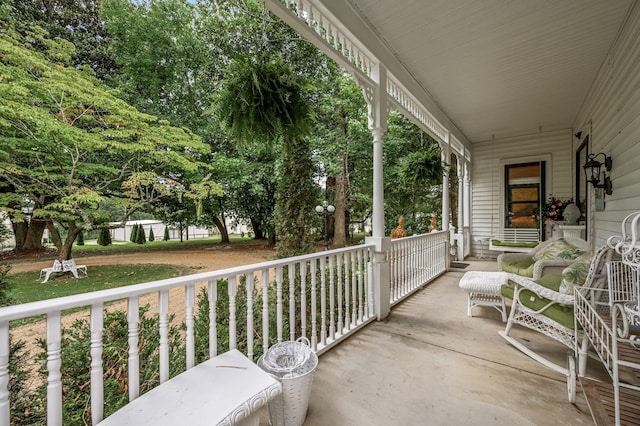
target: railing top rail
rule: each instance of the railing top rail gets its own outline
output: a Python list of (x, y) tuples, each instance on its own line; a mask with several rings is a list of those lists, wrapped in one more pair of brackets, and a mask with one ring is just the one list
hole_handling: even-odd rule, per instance
[(390, 242), (393, 243), (391, 244), (398, 243), (409, 240), (418, 239), (428, 238), (428, 237), (433, 235), (434, 236), (447, 233), (449, 231), (438, 230), (440, 231), (434, 231), (430, 233), (424, 234), (413, 235), (411, 236), (394, 239)]
[(204, 282), (214, 281), (228, 277), (250, 273), (272, 268), (282, 267), (294, 263), (299, 263), (345, 252), (376, 248), (372, 243), (354, 246), (281, 259), (242, 266), (206, 272), (179, 277), (116, 288), (22, 304), (0, 308), (0, 323), (44, 314), (67, 309), (88, 306), (98, 303), (103, 303), (135, 296), (166, 290), (177, 287)]

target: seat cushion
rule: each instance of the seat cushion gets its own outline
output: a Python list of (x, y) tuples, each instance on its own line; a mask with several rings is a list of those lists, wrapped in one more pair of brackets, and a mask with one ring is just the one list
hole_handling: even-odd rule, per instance
[(529, 277), (533, 277), (534, 266), (535, 262), (534, 262), (533, 258), (524, 258), (520, 259), (509, 260), (502, 262), (501, 267), (503, 271), (516, 274), (522, 276)]
[[(574, 309), (572, 305), (561, 305), (556, 303), (545, 310), (543, 314), (554, 321), (570, 329), (574, 329)], [(539, 296), (535, 293), (524, 288), (520, 293), (520, 302), (525, 306), (531, 309), (536, 310), (541, 309), (548, 304), (551, 300)], [(536, 281), (535, 282), (554, 291), (558, 291), (562, 280), (562, 275), (547, 275)], [(501, 294), (509, 299), (513, 299), (515, 287), (504, 285), (501, 288)]]
[(535, 261), (550, 259), (575, 259), (584, 254), (584, 251), (568, 243), (563, 239), (561, 238), (553, 241), (532, 256)]

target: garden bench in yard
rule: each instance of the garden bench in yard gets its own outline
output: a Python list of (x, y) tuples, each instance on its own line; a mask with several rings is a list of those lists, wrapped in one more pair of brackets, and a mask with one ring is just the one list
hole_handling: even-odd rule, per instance
[(79, 272), (82, 276), (86, 277), (88, 276), (87, 269), (86, 265), (76, 265), (75, 261), (74, 259), (70, 259), (62, 262), (62, 268), (63, 272), (71, 272), (75, 278), (79, 278)]
[(193, 367), (163, 383), (129, 403), (98, 424), (102, 426), (152, 425), (157, 426), (190, 425), (259, 425), (259, 409), (282, 392), (282, 386), (279, 381), (261, 369), (238, 350), (234, 349)]
[[(53, 273), (63, 272), (63, 267), (61, 263), (56, 258), (52, 267), (45, 268), (41, 269), (39, 279), (43, 281), (41, 282), (45, 284)], [(44, 280), (42, 280), (42, 279), (44, 274)]]

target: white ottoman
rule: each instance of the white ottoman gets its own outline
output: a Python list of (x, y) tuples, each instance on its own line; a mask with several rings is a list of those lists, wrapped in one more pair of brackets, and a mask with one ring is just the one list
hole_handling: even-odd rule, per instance
[(472, 309), (478, 306), (490, 306), (495, 308), (501, 312), (503, 322), (507, 322), (506, 308), (504, 298), (501, 294), (500, 290), (501, 286), (508, 283), (509, 273), (505, 272), (469, 271), (464, 274), (459, 283), (460, 288), (467, 292), (468, 296), (468, 304), (467, 315), (472, 318)]

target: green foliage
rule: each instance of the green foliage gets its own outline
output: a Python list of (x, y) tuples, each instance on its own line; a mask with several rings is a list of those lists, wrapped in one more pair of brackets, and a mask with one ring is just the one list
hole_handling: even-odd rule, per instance
[(110, 231), (106, 228), (101, 228), (99, 232), (99, 235), (96, 243), (102, 246), (107, 246), (111, 244), (112, 244), (112, 240)]
[(226, 77), (218, 97), (218, 114), (231, 135), (240, 143), (252, 143), (256, 140), (270, 142), (282, 136), (287, 140), (293, 140), (309, 132), (309, 105), (303, 97), (299, 80), (293, 73), (291, 67), (281, 60), (268, 60), (263, 57), (255, 58), (237, 55), (224, 72)]
[(168, 241), (170, 240), (170, 236), (169, 231), (167, 226), (165, 226), (164, 231), (163, 237), (163, 241)]
[(154, 232), (153, 231), (153, 227), (151, 226), (149, 230), (149, 234), (148, 239), (149, 242), (154, 242), (155, 240)]
[[(191, 183), (206, 164), (200, 161), (210, 150), (189, 130), (169, 126), (167, 122), (142, 113), (114, 96), (109, 89), (75, 69), (49, 62), (40, 54), (26, 48), (3, 33), (0, 37), (0, 70), (3, 78), (0, 82), (0, 141), (0, 177), (11, 184), (11, 190), (0, 194), (0, 206), (11, 213), (26, 207), (32, 208), (34, 218), (65, 223), (69, 231), (67, 236), (73, 240), (80, 228), (90, 230), (105, 220), (98, 207), (104, 198), (118, 199), (129, 213), (178, 192), (183, 193), (189, 189), (176, 181), (177, 176)], [(24, 205), (15, 205), (15, 199), (24, 200)], [(70, 257), (70, 253), (64, 253), (60, 257)]]
[(142, 244), (146, 243), (146, 237), (144, 229), (145, 228), (141, 225), (140, 225), (137, 230), (136, 235), (136, 241), (134, 241), (138, 244)]
[(15, 301), (9, 294), (10, 289), (11, 291), (12, 285), (7, 276), (11, 268), (11, 265), (4, 263), (0, 263), (0, 307), (12, 305)]
[(14, 341), (10, 336), (9, 347), (9, 381), (8, 390), (11, 397), (10, 404), (12, 425), (37, 425), (46, 424), (46, 401), (42, 393), (42, 387), (38, 388), (39, 394), (34, 394), (34, 390), (29, 381), (30, 371), (33, 367), (33, 361), (31, 357), (37, 354), (33, 354), (26, 350), (25, 341)]
[(132, 242), (136, 243), (137, 241), (137, 237), (139, 226), (138, 224), (134, 224), (131, 229), (130, 240)]
[(4, 243), (12, 237), (13, 233), (11, 229), (7, 226), (5, 225), (0, 223), (0, 247), (4, 247)]
[(81, 231), (77, 234), (76, 239), (76, 245), (80, 246), (84, 246), (85, 244), (84, 237), (84, 233)]

